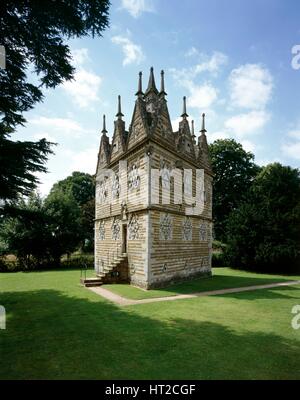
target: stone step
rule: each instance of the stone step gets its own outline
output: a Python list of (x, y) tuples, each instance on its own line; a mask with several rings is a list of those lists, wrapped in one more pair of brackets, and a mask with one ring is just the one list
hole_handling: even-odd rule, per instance
[(85, 283), (84, 286), (87, 287), (94, 287), (101, 286), (103, 284), (102, 280), (99, 280), (99, 282), (93, 282)]
[(97, 274), (98, 279), (100, 279), (104, 278), (111, 273), (112, 273), (115, 268), (123, 261), (127, 258), (127, 253), (122, 253), (122, 254), (115, 258), (110, 264), (110, 265), (105, 267), (99, 272)]
[(91, 277), (89, 278), (81, 278), (80, 281), (81, 284), (87, 287), (95, 286), (99, 286), (103, 283), (102, 282), (101, 278), (97, 277)]

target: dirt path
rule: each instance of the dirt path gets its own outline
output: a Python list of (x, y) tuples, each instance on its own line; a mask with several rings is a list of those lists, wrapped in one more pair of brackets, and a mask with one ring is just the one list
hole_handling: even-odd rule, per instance
[(175, 295), (166, 297), (160, 297), (152, 298), (137, 300), (128, 299), (114, 293), (103, 287), (92, 287), (88, 288), (88, 289), (112, 302), (121, 306), (135, 305), (149, 303), (165, 301), (171, 301), (185, 299), (194, 298), (204, 296), (218, 295), (241, 292), (272, 288), (281, 287), (300, 284), (300, 280), (296, 281), (289, 281), (278, 283), (259, 285), (218, 290), (208, 291), (190, 294)]

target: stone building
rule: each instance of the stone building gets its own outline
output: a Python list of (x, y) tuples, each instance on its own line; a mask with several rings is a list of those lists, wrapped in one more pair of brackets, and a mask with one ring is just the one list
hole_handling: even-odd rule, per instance
[[(121, 108), (121, 100), (119, 95), (112, 142), (108, 138), (104, 115), (102, 133), (98, 158), (96, 178), (95, 243), (95, 269), (98, 277), (104, 282), (116, 282), (127, 281), (134, 285), (147, 289), (164, 286), (173, 282), (211, 275), (212, 220), (212, 182), (213, 176), (208, 154), (204, 113), (202, 118), (200, 134), (197, 141), (194, 129), (194, 120), (189, 125), (185, 96), (183, 100), (183, 110), (177, 131), (173, 132), (167, 105), (163, 70), (161, 74), (160, 92), (156, 87), (153, 69), (151, 67), (148, 87), (144, 93), (142, 89), (142, 72), (139, 73), (138, 89), (131, 123), (126, 131)], [(202, 180), (196, 184), (197, 171), (202, 171)], [(197, 210), (197, 198), (201, 199), (201, 207)]]

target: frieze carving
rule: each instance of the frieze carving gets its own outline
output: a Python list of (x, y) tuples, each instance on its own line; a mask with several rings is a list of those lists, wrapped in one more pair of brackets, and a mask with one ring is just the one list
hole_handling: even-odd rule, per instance
[(120, 193), (120, 185), (119, 178), (118, 174), (114, 174), (113, 176), (112, 183), (112, 195), (113, 199), (115, 199), (119, 197)]
[(171, 216), (168, 214), (161, 214), (160, 219), (160, 239), (163, 240), (170, 240), (172, 239), (172, 235), (173, 225)]
[(120, 238), (120, 223), (119, 219), (115, 218), (114, 219), (112, 225), (112, 239), (115, 240), (119, 240)]
[(185, 220), (183, 222), (182, 230), (182, 234), (183, 240), (187, 241), (191, 241), (192, 239), (192, 223), (190, 218), (185, 218)]
[(101, 221), (99, 227), (99, 240), (103, 241), (104, 239), (105, 241), (105, 221)]
[(105, 177), (104, 180), (103, 180), (98, 184), (98, 188), (97, 192), (98, 196), (98, 201), (100, 204), (105, 203), (106, 199), (107, 201), (108, 196), (107, 181), (107, 177)]
[(132, 215), (128, 225), (128, 239), (131, 240), (137, 240), (139, 237), (139, 223), (138, 218), (136, 215)]
[(133, 164), (129, 172), (128, 177), (128, 186), (129, 190), (131, 190), (139, 188), (140, 184), (140, 177), (138, 168), (136, 164)]
[(200, 230), (199, 228), (200, 237), (200, 241), (206, 241), (207, 239), (207, 225), (205, 223), (201, 223), (203, 224), (200, 224)]
[(170, 187), (170, 176), (171, 174), (166, 161), (162, 161), (161, 164), (161, 173), (162, 187), (166, 189), (169, 189)]

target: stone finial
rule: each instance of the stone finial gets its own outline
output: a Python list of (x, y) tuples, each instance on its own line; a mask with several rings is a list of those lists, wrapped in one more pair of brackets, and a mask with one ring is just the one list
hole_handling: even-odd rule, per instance
[(158, 93), (158, 91), (155, 84), (155, 80), (154, 76), (153, 67), (150, 68), (150, 73), (148, 85), (147, 89), (145, 93), (145, 95), (146, 95), (151, 92)]
[(162, 70), (161, 73), (161, 82), (160, 95), (164, 96), (168, 94), (165, 91), (164, 76), (164, 70)]
[(191, 133), (194, 145), (195, 143), (196, 145), (196, 139), (195, 139), (196, 137), (194, 129), (194, 120), (192, 120), (191, 123)]
[(138, 91), (136, 93), (137, 96), (139, 97), (143, 96), (142, 85), (142, 73), (140, 70), (139, 74), (138, 87)]
[(104, 113), (103, 118), (103, 125), (102, 134), (105, 135), (106, 135), (107, 132), (106, 127), (106, 118)]
[(124, 116), (121, 111), (121, 97), (122, 96), (118, 95), (118, 110), (116, 116), (117, 117), (119, 118), (117, 119), (122, 119), (123, 115)]
[(184, 96), (183, 99), (183, 112), (181, 116), (182, 118), (186, 119), (187, 116), (188, 118), (188, 115), (186, 111), (186, 96)]
[(202, 116), (202, 124), (201, 131), (200, 129), (201, 134), (205, 134), (207, 132), (205, 128), (205, 113), (203, 113)]

